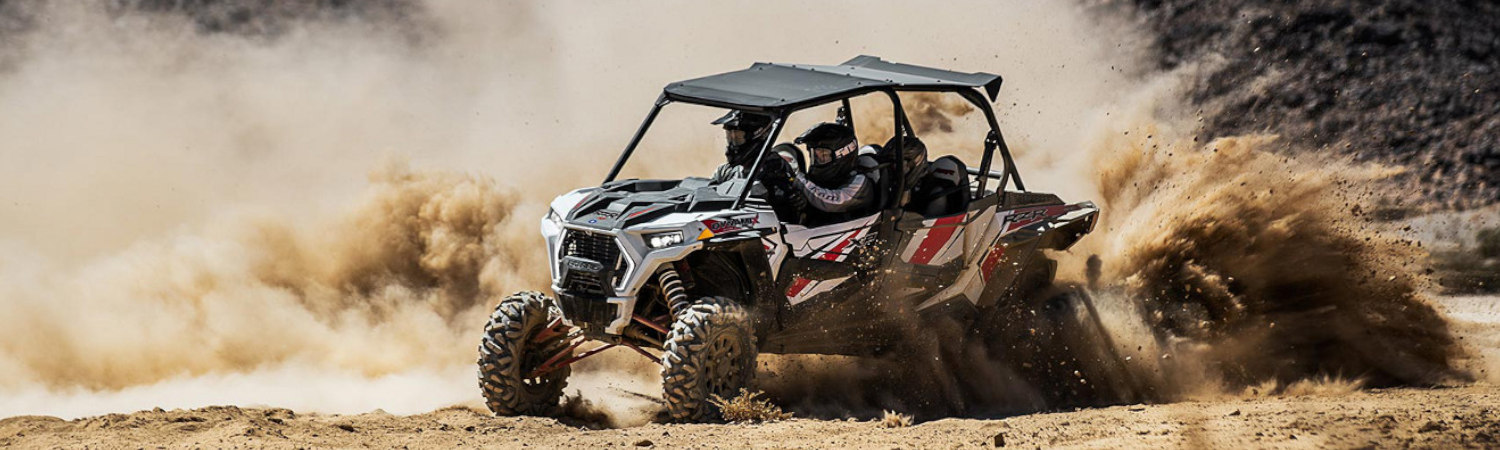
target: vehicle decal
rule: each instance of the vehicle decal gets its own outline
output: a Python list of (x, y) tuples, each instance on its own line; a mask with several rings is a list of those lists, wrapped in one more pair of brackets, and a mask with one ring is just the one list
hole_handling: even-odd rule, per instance
[[(812, 280), (800, 277), (796, 277), (785, 294), (790, 298), (796, 298)], [(797, 302), (793, 301), (794, 305)]]
[(626, 217), (627, 219), (636, 217), (643, 214), (662, 208), (660, 207), (651, 207), (649, 208), (642, 209), (630, 214)]
[(806, 301), (820, 294), (830, 291), (843, 283), (853, 277), (844, 277), (827, 280), (811, 280), (800, 277), (796, 277), (787, 292), (788, 299), (791, 305), (796, 305)]
[(832, 248), (813, 255), (813, 258), (822, 260), (839, 262), (847, 258), (849, 254), (845, 252), (846, 247), (857, 240), (868, 228), (857, 229), (845, 234), (843, 238), (836, 243)]
[(744, 216), (725, 219), (709, 219), (701, 221), (703, 225), (714, 234), (720, 234), (746, 230), (754, 228), (759, 222), (759, 215), (748, 215)]
[(1062, 215), (1074, 209), (1073, 205), (1058, 205), (1041, 207), (1020, 209), (1002, 212), (1002, 235), (1033, 225), (1049, 218)]
[(849, 239), (854, 231), (859, 230), (861, 234), (866, 232), (879, 217), (877, 214), (851, 221), (814, 228), (807, 228), (796, 225), (786, 225), (787, 230), (784, 234), (784, 241), (791, 249), (792, 255), (799, 258), (818, 258), (820, 253)]
[(783, 244), (779, 235), (773, 234), (767, 234), (762, 237), (762, 242), (771, 272), (772, 281), (778, 279), (781, 267), (787, 255), (787, 245)]
[(985, 257), (981, 262), (980, 267), (980, 274), (984, 281), (988, 282), (993, 275), (995, 266), (1002, 260), (1005, 252), (1005, 246), (997, 241), (994, 245), (990, 247)]
[(909, 241), (907, 251), (903, 252), (903, 259), (907, 262), (914, 264), (932, 264), (935, 256), (945, 252), (945, 257), (936, 262), (937, 264), (946, 263), (958, 255), (942, 250), (951, 249), (957, 237), (962, 237), (962, 229), (961, 225), (965, 218), (965, 213), (936, 219), (931, 226), (918, 231), (910, 242), (918, 242), (914, 247)]

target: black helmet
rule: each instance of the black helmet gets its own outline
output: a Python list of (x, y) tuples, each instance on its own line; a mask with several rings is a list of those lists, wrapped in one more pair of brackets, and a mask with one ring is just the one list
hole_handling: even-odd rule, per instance
[(726, 133), (726, 148), (725, 155), (728, 162), (732, 164), (747, 165), (752, 161), (757, 149), (763, 144), (769, 133), (772, 119), (768, 116), (737, 110), (732, 110), (727, 114), (713, 121), (713, 125), (722, 125)]
[[(928, 167), (927, 150), (924, 143), (914, 136), (904, 136), (904, 145), (900, 153), (902, 160), (902, 167), (905, 173), (905, 182), (907, 187), (912, 187), (920, 179), (926, 176)], [(896, 146), (897, 137), (892, 137), (886, 144), (886, 148), (890, 149)]]
[(852, 129), (845, 125), (825, 122), (814, 126), (797, 138), (795, 142), (806, 146), (811, 160), (807, 172), (808, 179), (826, 188), (842, 186), (852, 175), (856, 165), (858, 144)]

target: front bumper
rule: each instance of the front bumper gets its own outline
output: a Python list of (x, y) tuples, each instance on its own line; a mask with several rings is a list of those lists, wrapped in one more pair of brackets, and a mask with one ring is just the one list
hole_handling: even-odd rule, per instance
[[(648, 249), (642, 235), (663, 230), (625, 230), (607, 231), (564, 225), (556, 239), (549, 239), (549, 243), (558, 242), (558, 246), (552, 248), (553, 270), (553, 290), (559, 301), (565, 322), (594, 336), (622, 334), (631, 321), (639, 292), (650, 280), (661, 265), (678, 261), (704, 246), (702, 242), (691, 242), (660, 249)], [(611, 236), (620, 249), (625, 263), (617, 266), (595, 261), (569, 264), (569, 260), (577, 260), (563, 244), (568, 233), (588, 233)]]
[(597, 337), (610, 334), (619, 335), (629, 322), (631, 314), (630, 308), (633, 304), (633, 298), (621, 297), (603, 297), (588, 295), (574, 295), (565, 290), (556, 291), (559, 306), (567, 323), (582, 330), (586, 336)]

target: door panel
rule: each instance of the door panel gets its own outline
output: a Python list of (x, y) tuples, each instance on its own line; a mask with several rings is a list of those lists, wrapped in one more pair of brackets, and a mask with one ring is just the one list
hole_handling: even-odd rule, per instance
[[(865, 256), (865, 242), (875, 234), (880, 215), (875, 214), (860, 219), (813, 228), (789, 225), (783, 239), (789, 253), (777, 279), (778, 286), (787, 299), (780, 318), (784, 328), (778, 335), (797, 336), (813, 333), (819, 335), (818, 340), (842, 341), (867, 331), (869, 319), (874, 319), (872, 299), (867, 290), (872, 288), (878, 271), (862, 270), (859, 263)], [(803, 348), (796, 338), (775, 345), (819, 352), (841, 352), (845, 350)]]
[(879, 213), (865, 217), (845, 222), (812, 228), (808, 228), (797, 225), (788, 225), (784, 240), (791, 249), (792, 258), (811, 259), (824, 261), (843, 262), (860, 249), (859, 241), (873, 233), (873, 225), (879, 220)]
[(965, 248), (964, 224), (967, 214), (961, 213), (955, 215), (924, 220), (918, 228), (902, 232), (908, 235), (898, 258), (903, 262), (916, 265), (941, 266), (963, 257)]

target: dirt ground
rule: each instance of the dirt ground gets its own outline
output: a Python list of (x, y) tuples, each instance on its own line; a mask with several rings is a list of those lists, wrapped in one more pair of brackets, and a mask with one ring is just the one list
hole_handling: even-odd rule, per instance
[(114, 414), (68, 421), (50, 417), (23, 416), (0, 420), (0, 447), (154, 448), (325, 447), (427, 448), (486, 447), (598, 448), (604, 447), (809, 448), (975, 448), (1001, 445), (1014, 448), (1277, 447), (1295, 448), (1358, 447), (1492, 448), (1500, 445), (1500, 388), (1488, 384), (1454, 388), (1373, 390), (1153, 405), (1133, 405), (992, 419), (944, 419), (901, 428), (884, 428), (872, 421), (793, 420), (761, 425), (651, 425), (615, 430), (590, 430), (545, 418), (495, 418), (468, 408), (452, 408), (411, 416), (395, 416), (379, 412), (356, 415), (298, 414), (288, 410), (227, 407)]
[[(1285, 388), (1276, 396), (1253, 390), (1221, 397), (1167, 404), (1129, 405), (991, 418), (956, 418), (928, 421), (901, 428), (884, 428), (876, 421), (794, 419), (779, 423), (711, 425), (650, 424), (616, 429), (596, 429), (568, 419), (534, 418), (494, 418), (481, 409), (453, 407), (417, 415), (397, 416), (380, 411), (354, 415), (299, 413), (288, 409), (219, 406), (187, 410), (150, 410), (66, 420), (43, 416), (0, 418), (0, 448), (399, 448), (503, 447), (582, 448), (649, 446), (712, 448), (971, 448), (1003, 445), (1010, 448), (1320, 448), (1407, 447), (1430, 448), (1500, 448), (1500, 390), (1484, 364), (1475, 368), (1478, 383), (1457, 387), (1356, 390), (1350, 382), (1326, 381)], [(1492, 296), (1439, 297), (1437, 303), (1479, 361), (1500, 361), (1500, 342), (1492, 332), (1500, 322), (1499, 298)], [(633, 386), (626, 391), (644, 391), (645, 387)]]
[[(1500, 212), (1500, 2), (1200, 0), (1084, 1), (1059, 7), (1045, 2), (976, 5), (828, 4), (763, 9), (796, 33), (761, 33), (763, 20), (724, 21), (722, 7), (555, 2), (477, 7), (413, 1), (321, 2), (126, 0), (93, 3), (0, 0), (0, 223), (0, 448), (898, 447), (1123, 448), (1365, 447), (1500, 448), (1500, 299), (1493, 288), (1500, 258), (1473, 249)], [(550, 284), (535, 226), (555, 194), (597, 181), (663, 81), (737, 68), (753, 59), (832, 63), (859, 54), (1005, 75), (999, 118), (1031, 180), (1052, 178), (1070, 201), (1092, 199), (1104, 208), (1098, 232), (1074, 251), (1104, 254), (1106, 287), (1176, 302), (1169, 332), (1223, 338), (1205, 354), (1234, 362), (1244, 379), (1314, 379), (1299, 388), (1226, 393), (1185, 401), (1003, 416), (945, 418), (896, 428), (841, 415), (857, 406), (859, 418), (927, 400), (917, 388), (873, 389), (881, 371), (828, 371), (805, 384), (796, 374), (775, 400), (800, 417), (771, 424), (669, 425), (648, 422), (660, 392), (654, 370), (582, 370), (572, 374), (570, 390), (628, 426), (607, 429), (574, 419), (496, 418), (479, 408), (472, 364), (479, 328), (501, 295)], [(1474, 384), (1429, 388), (1450, 371), (1448, 331), (1471, 353)], [(722, 161), (718, 144), (699, 157), (647, 160), (670, 176)], [(1414, 302), (1418, 273), (1438, 281), (1442, 318)], [(950, 124), (919, 131), (933, 147), (979, 161), (978, 146), (942, 145)], [(1362, 390), (1325, 374), (1358, 376), (1371, 385), (1414, 387)], [(609, 89), (576, 89), (612, 67)], [(1200, 319), (1201, 305), (1217, 305), (1224, 325)], [(686, 135), (661, 141), (661, 148), (705, 142)], [(984, 387), (1013, 387), (985, 376), (960, 376)], [(1349, 224), (1369, 217), (1391, 237)], [(765, 36), (766, 50), (742, 46), (746, 35)], [(1375, 175), (1344, 164), (1382, 164)], [(1429, 250), (1436, 263), (1407, 265)]]

